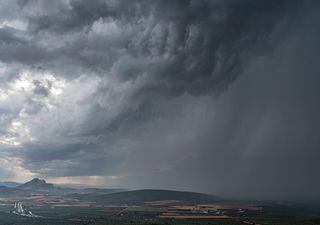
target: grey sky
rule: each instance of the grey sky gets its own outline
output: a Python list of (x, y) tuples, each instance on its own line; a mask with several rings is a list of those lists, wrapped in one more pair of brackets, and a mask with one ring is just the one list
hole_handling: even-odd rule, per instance
[(133, 188), (168, 188), (199, 191), (239, 197), (291, 199), (320, 197), (319, 165), (320, 97), (319, 83), (320, 17), (320, 4), (316, 1), (248, 1), (200, 1), (196, 0), (108, 1), (43, 1), (8, 1), (0, 2), (0, 179), (24, 181), (36, 176), (42, 177), (54, 182), (89, 183), (99, 186)]

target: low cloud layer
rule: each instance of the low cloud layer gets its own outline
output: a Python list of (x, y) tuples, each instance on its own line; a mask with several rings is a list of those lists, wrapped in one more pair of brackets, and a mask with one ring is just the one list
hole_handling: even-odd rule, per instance
[(168, 1), (164, 0), (144, 1), (2, 1), (0, 9), (0, 130), (1, 165), (0, 180), (24, 180), (38, 176), (61, 182), (91, 182), (96, 185), (132, 188), (168, 188), (199, 191), (242, 198), (301, 199), (320, 197), (317, 175), (320, 143), (317, 137), (320, 132), (319, 106), (320, 94), (318, 88), (320, 68), (318, 64), (320, 31), (319, 16), (320, 6), (317, 1)]

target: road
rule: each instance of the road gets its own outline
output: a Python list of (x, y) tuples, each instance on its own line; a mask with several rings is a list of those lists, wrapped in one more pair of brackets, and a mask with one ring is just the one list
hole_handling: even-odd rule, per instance
[(37, 218), (41, 217), (41, 216), (33, 214), (31, 211), (25, 209), (22, 203), (23, 202), (16, 202), (14, 205), (14, 210), (11, 212), (17, 215), (23, 216), (26, 217), (30, 217)]

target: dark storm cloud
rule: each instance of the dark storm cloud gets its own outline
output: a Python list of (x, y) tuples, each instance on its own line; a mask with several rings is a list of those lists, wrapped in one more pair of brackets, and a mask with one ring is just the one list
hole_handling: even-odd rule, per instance
[[(28, 18), (30, 21), (29, 27), (32, 32), (39, 32), (46, 31), (56, 33), (72, 32), (73, 31), (78, 30), (78, 31), (85, 27), (89, 28), (93, 22), (101, 18), (107, 18), (118, 19), (118, 17), (122, 15), (128, 17), (131, 10), (135, 10), (132, 7), (134, 1), (127, 2), (121, 1), (117, 2), (98, 0), (93, 4), (89, 2), (85, 1), (70, 1), (68, 8), (66, 2), (62, 1), (50, 2), (41, 2), (41, 7), (48, 12), (42, 15), (30, 16)], [(25, 7), (29, 5), (34, 3), (29, 2), (23, 6)]]
[[(3, 60), (15, 60), (22, 63), (32, 63), (37, 64), (43, 61), (63, 61), (99, 71), (104, 74), (112, 68), (116, 68), (115, 75), (123, 79), (133, 79), (138, 75), (145, 73), (157, 80), (156, 88), (150, 86), (149, 89), (159, 89), (177, 94), (186, 91), (194, 94), (221, 89), (233, 80), (242, 69), (243, 61), (254, 51), (262, 51), (264, 46), (257, 47), (274, 29), (281, 18), (292, 12), (296, 4), (291, 2), (281, 1), (246, 1), (242, 3), (235, 1), (124, 1), (115, 2), (97, 1), (93, 4), (85, 1), (72, 1), (68, 4), (63, 1), (48, 2), (40, 1), (27, 1), (20, 5), (22, 12), (20, 16), (27, 24), (26, 38), (17, 38), (14, 34), (16, 30), (6, 31), (5, 40), (17, 43), (9, 46), (3, 46)], [(110, 20), (120, 27), (128, 27), (129, 35), (124, 32), (114, 38), (103, 35), (95, 34), (89, 35), (93, 25), (99, 20), (104, 21)], [(55, 41), (60, 41), (67, 34), (74, 35), (67, 43), (51, 50), (50, 43), (46, 39), (51, 35)], [(117, 62), (121, 63), (121, 68), (117, 69)], [(199, 74), (195, 78), (194, 73)], [(122, 51), (124, 55), (118, 52)]]
[(178, 119), (169, 120), (163, 119), (154, 121), (145, 126), (130, 138), (135, 145), (130, 145), (137, 149), (130, 157), (131, 166), (137, 171), (143, 171), (143, 167), (150, 167), (149, 176), (144, 177), (145, 173), (133, 174), (129, 181), (138, 185), (168, 187), (168, 183), (173, 187), (180, 189), (191, 186), (197, 186), (196, 190), (211, 191), (235, 197), (248, 197), (298, 200), (319, 198), (318, 165), (319, 153), (318, 149), (320, 144), (318, 138), (320, 121), (318, 117), (320, 110), (319, 104), (320, 94), (318, 89), (320, 69), (318, 65), (318, 57), (320, 46), (318, 40), (320, 33), (317, 17), (319, 8), (301, 18), (297, 21), (294, 34), (287, 39), (282, 40), (277, 49), (263, 56), (257, 57), (250, 61), (238, 80), (224, 93), (216, 100), (206, 97), (186, 97), (174, 100), (174, 105), (186, 113)]
[[(1, 144), (15, 144), (5, 153), (19, 160), (21, 166), (29, 171), (46, 176), (119, 176), (118, 184), (127, 187), (154, 187), (196, 190), (253, 197), (302, 197), (319, 196), (316, 175), (319, 142), (316, 137), (319, 132), (319, 115), (318, 66), (316, 62), (319, 55), (319, 4), (315, 1), (179, 1), (97, 1), (10, 1), (2, 3), (9, 13), (0, 13), (1, 26), (0, 33), (1, 86), (0, 101)], [(297, 195), (299, 189), (304, 190), (303, 194)]]
[[(52, 15), (63, 19), (51, 19), (48, 26), (33, 25), (39, 32), (60, 33), (74, 32), (74, 29), (85, 33), (89, 31), (93, 23), (98, 20), (111, 18), (120, 27), (130, 26), (118, 39), (101, 37), (97, 35), (92, 38), (79, 36), (66, 46), (56, 50), (53, 54), (55, 59), (61, 57), (74, 60), (70, 63), (93, 70), (103, 75), (115, 76), (120, 81), (134, 80), (143, 75), (149, 76), (149, 81), (132, 96), (131, 100), (133, 104), (120, 113), (111, 124), (104, 124), (105, 128), (99, 128), (98, 133), (102, 129), (116, 129), (122, 121), (130, 121), (134, 122), (140, 118), (150, 117), (150, 111), (154, 113), (157, 101), (161, 101), (164, 95), (177, 96), (186, 92), (193, 95), (219, 93), (226, 88), (241, 72), (246, 61), (258, 53), (260, 54), (267, 48), (263, 43), (283, 18), (295, 10), (296, 4), (283, 1), (274, 1), (262, 2), (250, 1), (243, 3), (232, 1), (228, 2), (192, 1), (155, 1), (153, 2), (136, 2), (135, 4), (126, 2), (101, 6), (86, 6), (89, 3), (71, 2), (69, 11), (63, 11), (61, 15)], [(68, 26), (75, 25), (74, 21), (78, 21), (77, 26)], [(91, 9), (90, 16), (86, 13)], [(38, 21), (44, 21), (40, 17)], [(32, 19), (31, 24), (36, 23)]]
[(8, 28), (3, 28), (1, 29), (0, 30), (0, 40), (2, 45), (5, 44), (25, 44), (25, 42), (19, 38), (14, 34), (16, 30)]
[(101, 151), (101, 147), (93, 144), (89, 144), (77, 143), (73, 144), (47, 143), (46, 145), (42, 143), (37, 145), (30, 144), (24, 146), (25, 150), (20, 150), (25, 163), (29, 165), (28, 168), (32, 171), (36, 171), (41, 174), (47, 176), (77, 176), (81, 175), (83, 176), (90, 175), (88, 176), (97, 175), (107, 175), (106, 170), (109, 166), (104, 165), (109, 154)]

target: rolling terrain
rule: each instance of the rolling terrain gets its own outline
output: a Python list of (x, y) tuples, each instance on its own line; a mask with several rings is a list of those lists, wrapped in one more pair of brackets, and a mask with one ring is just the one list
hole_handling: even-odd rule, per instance
[(96, 195), (98, 194), (73, 194), (72, 196), (79, 199), (88, 201), (92, 201), (104, 204), (140, 204), (145, 202), (154, 201), (159, 201), (172, 200), (189, 203), (196, 202), (200, 203), (201, 202), (209, 202), (220, 201), (221, 199), (210, 195), (192, 192), (187, 192), (168, 190), (161, 190), (146, 189), (142, 190), (137, 190), (131, 191), (119, 192), (108, 194)]
[(133, 224), (158, 225), (180, 225), (189, 224), (198, 225), (205, 224), (218, 225), (231, 224), (235, 225), (242, 224), (311, 225), (320, 224), (320, 205), (308, 205), (288, 203), (277, 203), (228, 200), (218, 197), (200, 193), (180, 191), (147, 189), (127, 191), (120, 189), (89, 188), (77, 189), (66, 187), (61, 187), (36, 178), (26, 183), (17, 185), (14, 187), (0, 186), (0, 224), (33, 225), (77, 225), (109, 225), (113, 224), (126, 225)]

